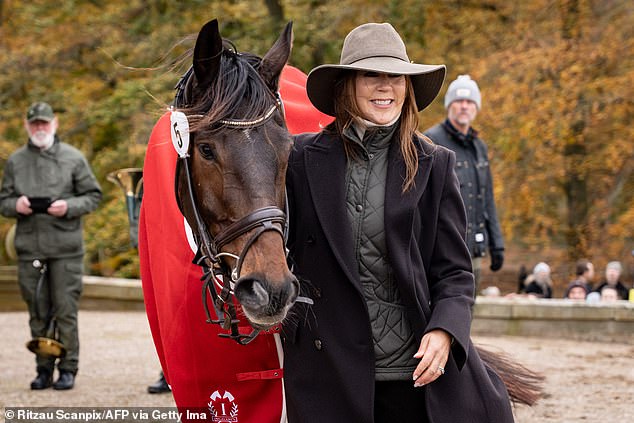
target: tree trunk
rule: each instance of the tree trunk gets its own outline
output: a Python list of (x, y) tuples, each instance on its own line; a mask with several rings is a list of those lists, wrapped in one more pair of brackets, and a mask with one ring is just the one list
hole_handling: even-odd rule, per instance
[(271, 20), (275, 28), (278, 29), (282, 26), (284, 18), (284, 13), (283, 8), (279, 1), (280, 0), (265, 0), (265, 3), (270, 15)]
[[(584, 140), (584, 130), (586, 126), (585, 99), (580, 95), (574, 105), (573, 118), (570, 125), (564, 150), (564, 158), (565, 176), (564, 187), (567, 203), (567, 229), (566, 238), (569, 259), (574, 260), (587, 256), (589, 239), (588, 216), (589, 212), (587, 174), (584, 168), (587, 152)], [(570, 49), (574, 49), (581, 35), (580, 9), (578, 0), (561, 0), (559, 4), (562, 23), (562, 37)]]
[(581, 135), (572, 133), (571, 140), (566, 146), (564, 150), (564, 164), (566, 173), (564, 187), (567, 203), (567, 232), (566, 237), (569, 259), (573, 261), (586, 256), (588, 249), (588, 229), (587, 224), (588, 214), (587, 175), (583, 168), (583, 164), (586, 154), (586, 149), (582, 142), (575, 141)]
[(559, 5), (562, 21), (562, 34), (563, 38), (569, 40), (578, 39), (581, 32), (579, 18), (580, 15), (579, 0), (561, 0)]

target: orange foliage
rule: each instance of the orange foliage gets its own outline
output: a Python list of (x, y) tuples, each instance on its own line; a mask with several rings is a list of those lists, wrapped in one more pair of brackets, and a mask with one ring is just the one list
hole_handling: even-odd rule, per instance
[[(486, 0), (458, 0), (434, 2), (381, 0), (369, 1), (278, 0), (284, 21), (293, 19), (295, 34), (292, 64), (307, 72), (317, 64), (337, 62), (344, 35), (355, 26), (366, 21), (390, 21), (404, 37), (411, 60), (426, 63), (446, 63), (449, 80), (468, 72), (480, 85), (484, 106), (474, 125), (489, 144), (498, 207), (509, 251), (568, 251), (567, 260), (587, 254), (599, 267), (613, 258), (626, 262), (634, 245), (634, 6), (627, 0), (592, 1), (542, 0), (528, 1)], [(40, 98), (50, 102), (60, 111), (60, 132), (64, 139), (86, 152), (106, 193), (104, 204), (86, 221), (90, 267), (98, 270), (128, 249), (125, 208), (120, 190), (105, 180), (106, 174), (118, 168), (142, 166), (145, 144), (154, 121), (173, 96), (173, 87), (183, 69), (148, 69), (162, 64), (171, 65), (192, 43), (169, 48), (213, 17), (220, 17), (222, 32), (242, 50), (261, 53), (271, 44), (284, 22), (267, 11), (266, 2), (239, 0), (229, 2), (117, 0), (107, 1), (29, 2), (7, 0), (0, 2), (0, 133), (0, 167), (15, 148), (25, 142), (21, 119), (30, 102)], [(423, 130), (444, 118), (443, 92), (421, 116)], [(5, 230), (11, 222), (2, 219), (0, 227)]]

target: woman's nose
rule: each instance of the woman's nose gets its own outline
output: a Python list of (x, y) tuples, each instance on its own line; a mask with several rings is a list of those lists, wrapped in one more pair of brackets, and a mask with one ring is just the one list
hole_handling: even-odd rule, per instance
[(391, 86), (391, 82), (392, 82), (389, 76), (382, 74), (384, 75), (379, 75), (378, 79), (378, 83), (379, 87), (387, 87)]

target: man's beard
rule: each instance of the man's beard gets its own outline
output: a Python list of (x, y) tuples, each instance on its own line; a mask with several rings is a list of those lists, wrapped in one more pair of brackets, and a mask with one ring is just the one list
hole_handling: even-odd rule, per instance
[(39, 130), (34, 133), (30, 133), (30, 138), (32, 143), (37, 147), (43, 150), (50, 148), (53, 144), (55, 136), (55, 132), (48, 132), (43, 130)]

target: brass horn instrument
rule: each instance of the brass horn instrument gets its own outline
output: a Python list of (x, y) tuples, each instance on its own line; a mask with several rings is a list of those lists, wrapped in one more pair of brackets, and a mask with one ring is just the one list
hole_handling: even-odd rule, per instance
[(15, 247), (15, 237), (17, 228), (17, 224), (14, 223), (10, 228), (7, 233), (5, 237), (5, 252), (8, 258), (12, 261), (17, 261), (18, 259), (17, 253)]
[(43, 286), (46, 280), (48, 286), (49, 308), (47, 312), (47, 329), (45, 337), (37, 337), (27, 342), (26, 347), (32, 352), (39, 356), (47, 357), (60, 358), (64, 357), (67, 351), (64, 345), (58, 340), (57, 325), (56, 319), (53, 308), (51, 297), (51, 287), (47, 277), (47, 264), (37, 259), (33, 261), (33, 266), (39, 269), (40, 275), (36, 286), (34, 302), (36, 315), (38, 319), (42, 319), (39, 308), (39, 297)]
[(143, 171), (139, 168), (124, 168), (108, 173), (107, 180), (121, 187), (124, 192), (129, 223), (131, 244), (135, 249), (138, 245), (138, 230), (140, 207), (143, 194)]

